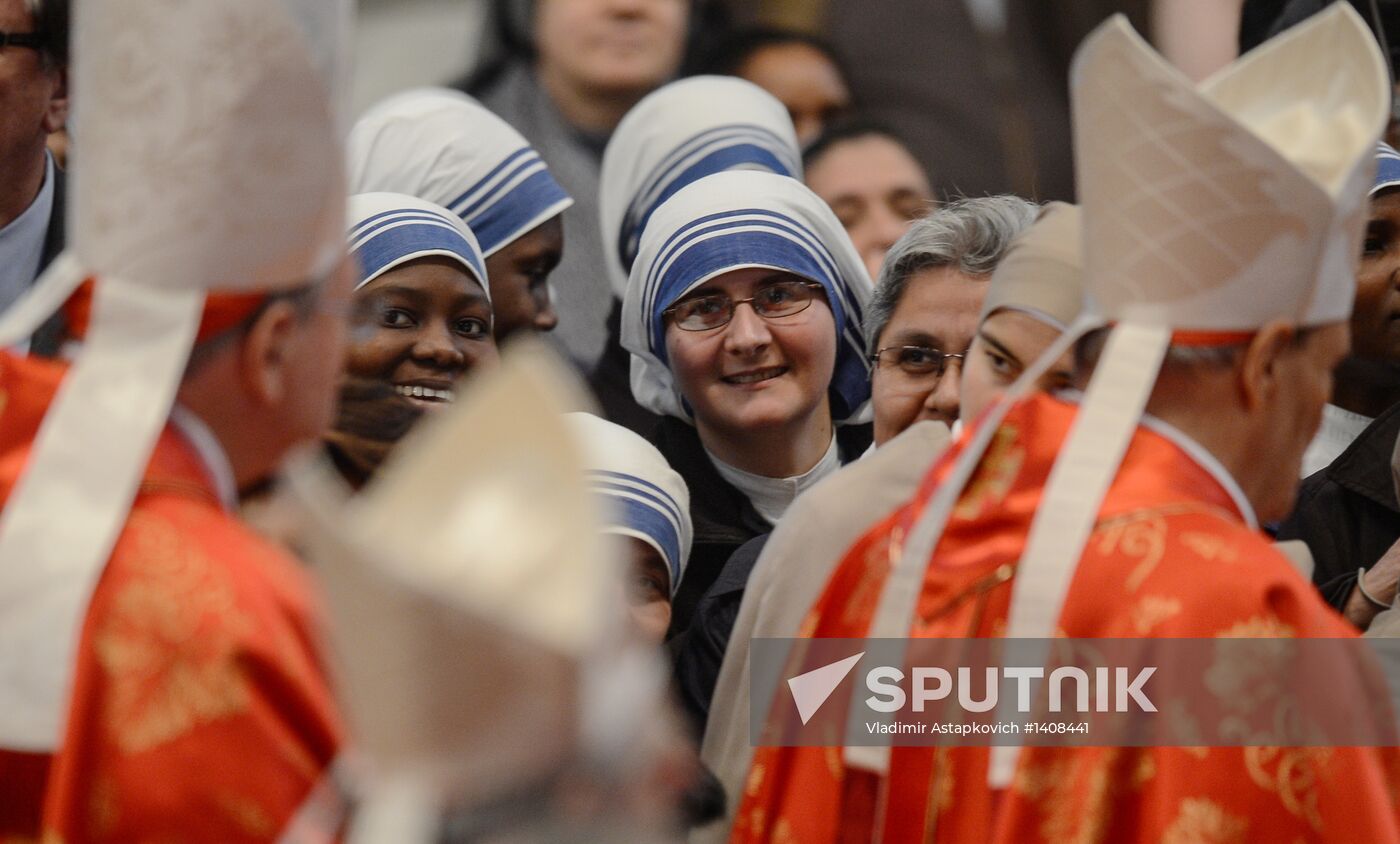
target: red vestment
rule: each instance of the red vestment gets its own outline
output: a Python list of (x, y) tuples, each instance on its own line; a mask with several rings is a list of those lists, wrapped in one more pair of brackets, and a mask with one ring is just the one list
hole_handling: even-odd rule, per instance
[[(266, 841), (275, 839), (326, 772), (341, 744), (341, 724), (315, 640), (318, 610), (308, 578), (293, 559), (240, 523), (220, 502), (209, 470), (182, 432), (169, 426), (158, 442), (127, 521), (92, 596), (82, 627), (64, 733), (55, 755), (0, 750), (0, 842), (51, 836), (68, 844), (92, 841)], [(0, 385), (7, 393), (7, 408), (0, 416), (0, 495), (9, 496), (28, 455), (24, 432), (32, 439), (38, 416), (23, 409), (45, 406), (56, 385), (59, 365), (4, 356), (0, 358)]]
[[(1397, 841), (1400, 758), (1392, 748), (1022, 748), (1011, 787), (995, 792), (987, 785), (990, 750), (985, 747), (894, 747), (887, 781), (844, 765), (840, 748), (763, 747), (753, 757), (731, 842), (995, 842)], [(1244, 517), (1225, 485), (1176, 442), (1140, 425), (1102, 507), (1067, 596), (1057, 634), (1072, 638), (1355, 637), (1354, 632)], [(977, 638), (1003, 635), (1013, 577), (1051, 468), (1076, 412), (1072, 405), (1038, 394), (1009, 412), (955, 510), (931, 559), (918, 605), (912, 637)], [(967, 436), (933, 467), (915, 499), (875, 526), (847, 554), (809, 615), (803, 632), (818, 638), (864, 638), (900, 543), (968, 440)], [(880, 838), (871, 837), (887, 803)]]

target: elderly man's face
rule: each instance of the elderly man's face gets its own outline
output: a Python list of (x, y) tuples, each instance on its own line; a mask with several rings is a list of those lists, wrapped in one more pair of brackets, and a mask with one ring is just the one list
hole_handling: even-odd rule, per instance
[(919, 420), (939, 420), (950, 424), (959, 417), (962, 360), (949, 360), (941, 376), (920, 371), (916, 363), (927, 354), (906, 351), (903, 356), (893, 347), (913, 347), (951, 354), (966, 354), (972, 342), (988, 284), (987, 278), (967, 275), (947, 266), (922, 270), (912, 274), (889, 322), (883, 330), (876, 346), (882, 356), (874, 371), (872, 381), (875, 444), (882, 445)]
[[(27, 47), (7, 46), (0, 49), (0, 174), (7, 179), (22, 178), (28, 168), (39, 167), (48, 134), (62, 127), (67, 118), (66, 73), (60, 69), (48, 67), (39, 51)], [(34, 32), (35, 22), (22, 0), (0, 0), (0, 31), (15, 33)]]

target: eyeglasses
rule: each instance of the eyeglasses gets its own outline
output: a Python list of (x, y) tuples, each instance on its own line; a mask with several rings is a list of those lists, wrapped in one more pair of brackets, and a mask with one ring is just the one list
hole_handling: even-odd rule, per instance
[(886, 347), (869, 356), (870, 362), (877, 367), (893, 368), (902, 374), (911, 378), (936, 380), (942, 377), (947, 368), (949, 360), (965, 361), (967, 353), (957, 354), (946, 353), (934, 348), (925, 346), (905, 345)]
[(814, 282), (792, 280), (775, 282), (762, 287), (750, 298), (734, 300), (722, 293), (703, 295), (681, 301), (662, 312), (679, 328), (688, 331), (703, 331), (722, 327), (731, 321), (738, 305), (749, 304), (757, 315), (765, 319), (775, 319), (794, 315), (808, 308), (813, 301), (824, 294), (822, 286)]
[(0, 49), (11, 47), (27, 48), (41, 51), (46, 45), (46, 37), (42, 33), (34, 32), (21, 32), (17, 33), (0, 31)]

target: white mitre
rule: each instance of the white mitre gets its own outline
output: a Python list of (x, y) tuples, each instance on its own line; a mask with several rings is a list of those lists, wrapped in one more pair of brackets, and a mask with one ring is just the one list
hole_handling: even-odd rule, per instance
[(368, 810), (355, 840), (438, 840), (431, 828), (448, 809), (468, 814), (509, 801), (543, 799), (556, 776), (585, 756), (602, 769), (640, 732), (664, 697), (664, 674), (654, 649), (634, 650), (622, 644), (625, 613), (615, 545), (603, 534), (599, 498), (591, 492), (585, 471), (586, 447), (565, 413), (587, 406), (581, 387), (555, 356), (533, 343), (512, 348), (497, 369), (474, 377), (452, 407), (426, 418), (404, 439), (365, 489), (352, 499), (324, 461), (300, 465), (287, 479), (301, 510), (311, 516), (307, 546), (328, 602), (338, 690), (358, 746), (374, 772), (363, 787)]
[[(1040, 641), (1052, 637), (1065, 596), (1102, 499), (1140, 420), (1168, 345), (1237, 343), (1274, 319), (1310, 326), (1342, 321), (1350, 315), (1376, 142), (1389, 116), (1388, 70), (1372, 35), (1350, 6), (1342, 2), (1262, 46), (1197, 86), (1153, 51), (1119, 15), (1100, 26), (1079, 49), (1071, 72), (1078, 189), (1083, 211), (1086, 290), (1093, 312), (1076, 323), (1024, 374), (983, 422), (917, 523), (882, 593), (869, 637), (898, 638), (909, 630), (926, 568), (949, 514), (1008, 409), (1075, 340), (1107, 322), (1114, 326), (1068, 438), (1056, 462), (1017, 570), (1006, 638)], [(881, 773), (889, 768), (887, 747), (846, 747), (848, 763)], [(994, 747), (989, 779), (995, 788), (1009, 784), (1018, 747)], [(1034, 665), (1041, 658), (1027, 642), (1016, 655)]]
[(52, 749), (58, 740), (77, 639), (88, 601), (127, 514), (152, 448), (167, 419), (210, 290), (272, 290), (304, 285), (329, 273), (343, 255), (344, 215), (340, 106), (351, 12), (349, 0), (104, 0), (75, 4), (72, 77), (75, 145), (68, 207), (70, 247), (0, 321), (0, 346), (24, 341), (87, 278), (96, 278), (92, 320), (86, 341), (44, 421), (28, 466), (0, 518), (0, 745)]

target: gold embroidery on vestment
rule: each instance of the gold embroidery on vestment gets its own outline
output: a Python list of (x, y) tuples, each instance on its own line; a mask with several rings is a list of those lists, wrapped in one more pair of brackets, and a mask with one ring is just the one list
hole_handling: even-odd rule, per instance
[(1247, 747), (1244, 751), (1246, 767), (1252, 780), (1266, 791), (1277, 796), (1289, 813), (1306, 821), (1315, 832), (1321, 832), (1322, 826), (1319, 804), (1318, 771), (1332, 759), (1332, 749), (1324, 747), (1303, 748)]
[(1235, 546), (1224, 538), (1214, 534), (1196, 531), (1188, 531), (1181, 534), (1181, 540), (1184, 545), (1206, 561), (1232, 563), (1238, 559), (1238, 551)]
[(994, 434), (993, 439), (953, 513), (955, 519), (974, 519), (985, 510), (999, 506), (1013, 488), (1025, 461), (1025, 449), (1016, 445), (1018, 430), (1013, 426), (1005, 424)]
[(1182, 800), (1176, 816), (1163, 833), (1162, 844), (1228, 844), (1244, 841), (1248, 826), (1248, 819), (1229, 814), (1220, 804), (1205, 798), (1189, 797)]
[(1131, 620), (1137, 634), (1143, 636), (1147, 635), (1160, 623), (1180, 613), (1182, 609), (1181, 601), (1172, 597), (1157, 595), (1145, 595), (1131, 611)]
[(104, 703), (104, 717), (122, 753), (139, 753), (179, 737), (198, 725), (245, 711), (251, 698), (238, 658), (239, 641), (253, 626), (237, 605), (235, 590), (226, 572), (164, 519), (135, 511), (128, 521), (121, 553), (126, 576), (94, 633), (94, 651), (111, 690)]

